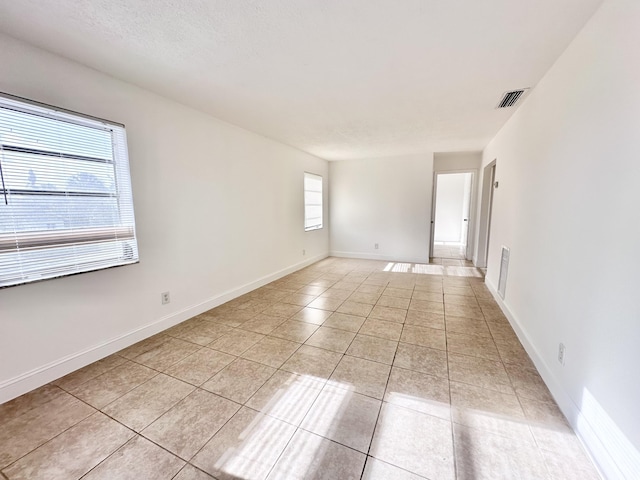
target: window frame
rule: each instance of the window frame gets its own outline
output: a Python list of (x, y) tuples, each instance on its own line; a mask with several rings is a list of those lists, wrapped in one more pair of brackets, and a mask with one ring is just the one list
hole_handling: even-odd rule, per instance
[[(72, 275), (132, 264), (139, 263), (128, 149), (125, 126), (122, 124), (9, 94), (0, 92), (0, 108), (23, 115), (22, 120), (31, 115), (51, 121), (42, 125), (49, 128), (56, 123), (63, 129), (66, 124), (108, 132), (111, 145), (110, 158), (65, 152), (62, 146), (59, 151), (28, 146), (22, 146), (0, 139), (0, 213), (6, 205), (8, 214), (21, 213), (19, 204), (9, 207), (9, 199), (34, 197), (38, 198), (42, 205), (48, 205), (44, 198), (105, 199), (115, 199), (111, 209), (114, 221), (103, 226), (98, 225), (78, 226), (71, 223), (71, 217), (64, 217), (64, 223), (70, 222), (62, 228), (16, 229), (0, 232), (0, 288), (4, 288)], [(37, 188), (16, 188), (5, 182), (7, 175), (7, 161), (20, 167), (29, 168), (29, 158), (42, 158), (44, 162), (52, 164), (56, 160), (62, 160), (57, 170), (45, 169), (50, 175), (69, 174), (71, 178), (86, 174), (96, 178), (89, 165), (93, 162), (112, 166), (113, 183), (111, 191), (80, 187), (75, 190), (68, 186), (61, 191), (52, 185), (41, 185)], [(43, 264), (36, 260), (21, 260), (22, 255), (52, 251)], [(64, 161), (80, 162), (81, 168), (76, 171), (69, 165), (62, 165)], [(79, 210), (92, 208), (90, 203), (80, 203)], [(90, 248), (89, 244), (97, 246), (91, 255), (86, 255)], [(120, 256), (106, 251), (122, 249)], [(83, 138), (71, 136), (81, 146)], [(51, 211), (52, 219), (60, 215), (59, 211)], [(11, 122), (4, 125), (16, 128)], [(71, 250), (78, 251), (71, 254), (65, 253)], [(41, 134), (39, 129), (34, 135)], [(82, 153), (82, 146), (77, 148)]]
[[(303, 180), (304, 210), (304, 232), (319, 230), (324, 228), (324, 180), (323, 176), (315, 173), (304, 171)], [(320, 204), (311, 204), (308, 200), (307, 192), (319, 193), (317, 190), (311, 190), (307, 189), (307, 179), (315, 181), (320, 181)], [(308, 216), (308, 207), (316, 207), (320, 206), (320, 223), (308, 226), (307, 225), (309, 218), (318, 218)]]

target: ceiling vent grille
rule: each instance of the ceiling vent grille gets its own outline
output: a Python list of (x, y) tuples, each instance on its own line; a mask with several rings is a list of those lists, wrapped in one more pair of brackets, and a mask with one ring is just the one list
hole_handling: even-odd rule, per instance
[(522, 89), (506, 92), (503, 96), (496, 108), (508, 108), (514, 106), (524, 95), (528, 88), (524, 88), (526, 89)]

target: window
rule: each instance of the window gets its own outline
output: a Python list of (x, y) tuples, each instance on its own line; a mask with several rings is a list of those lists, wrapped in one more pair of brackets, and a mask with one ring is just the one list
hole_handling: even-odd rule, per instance
[(138, 258), (125, 129), (121, 125), (69, 112), (6, 95), (0, 96), (0, 288), (77, 273), (90, 271), (138, 262)]
[(322, 178), (321, 176), (305, 172), (304, 175), (304, 191), (305, 213), (305, 231), (320, 229), (323, 227), (323, 191)]

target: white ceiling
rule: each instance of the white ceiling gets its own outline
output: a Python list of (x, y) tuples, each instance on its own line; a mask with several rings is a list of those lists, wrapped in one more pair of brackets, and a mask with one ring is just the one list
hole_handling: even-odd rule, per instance
[(494, 110), (501, 94), (508, 90), (535, 85), (599, 6), (603, 0), (51, 0), (0, 0), (0, 31), (201, 110), (219, 118), (329, 160), (421, 153), (426, 151), (481, 150), (515, 110)]

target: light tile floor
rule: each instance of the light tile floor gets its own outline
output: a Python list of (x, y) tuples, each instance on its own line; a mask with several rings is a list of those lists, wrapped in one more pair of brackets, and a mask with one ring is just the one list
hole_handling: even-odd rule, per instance
[(179, 480), (230, 479), (493, 479), (595, 479), (599, 477), (476, 269), (461, 266), (423, 265), (329, 258), (209, 311), (0, 406), (0, 470), (6, 479), (175, 479)]

